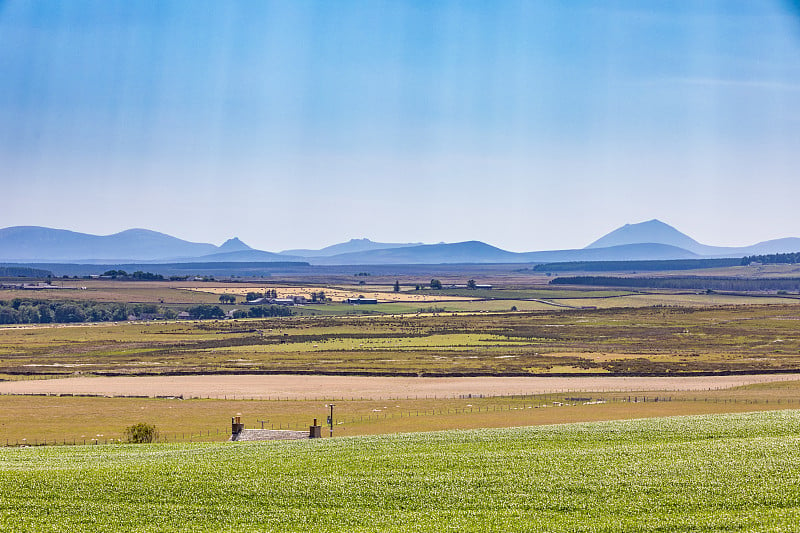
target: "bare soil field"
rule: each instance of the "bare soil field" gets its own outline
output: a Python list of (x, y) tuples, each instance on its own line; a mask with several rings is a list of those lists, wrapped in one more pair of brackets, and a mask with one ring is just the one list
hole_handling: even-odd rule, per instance
[(110, 377), (82, 377), (58, 379), (0, 382), (0, 394), (84, 394), (114, 396), (173, 396), (212, 398), (290, 399), (294, 400), (319, 399), (447, 398), (466, 396), (493, 396), (542, 394), (572, 391), (619, 392), (632, 391), (703, 391), (724, 389), (752, 384), (800, 380), (800, 374), (769, 374), (765, 375), (659, 377), (464, 377), (442, 378), (336, 376), (306, 375), (225, 375)]

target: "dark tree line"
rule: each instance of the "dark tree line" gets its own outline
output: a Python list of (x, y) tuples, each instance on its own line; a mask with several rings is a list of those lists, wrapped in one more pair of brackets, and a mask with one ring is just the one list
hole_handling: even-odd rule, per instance
[(114, 279), (134, 280), (141, 281), (141, 280), (148, 281), (157, 281), (164, 280), (163, 276), (159, 274), (155, 274), (150, 272), (138, 271), (129, 274), (124, 270), (116, 270), (112, 269), (103, 273), (102, 276)]
[[(180, 310), (146, 303), (139, 304), (111, 303), (87, 301), (54, 301), (16, 298), (9, 301), (0, 300), (0, 324), (68, 323), (126, 321), (130, 316), (149, 319), (176, 319)], [(293, 314), (289, 307), (276, 306), (255, 306), (247, 310), (238, 310), (233, 314), (234, 318), (259, 318), (289, 316)], [(218, 319), (225, 318), (225, 313), (218, 305), (203, 304), (185, 309), (193, 319)]]
[(0, 266), (0, 277), (28, 277), (41, 278), (52, 277), (52, 271), (27, 267), (5, 266)]
[(252, 301), (261, 298), (277, 298), (277, 291), (273, 289), (266, 289), (263, 293), (257, 292), (248, 292), (246, 295), (246, 301)]
[(590, 271), (594, 272), (613, 271), (635, 271), (690, 270), (706, 268), (715, 268), (733, 266), (740, 266), (741, 260), (737, 258), (716, 258), (712, 259), (694, 259), (660, 260), (609, 261), (591, 261), (557, 262), (538, 264), (530, 268), (536, 272), (571, 272)]
[(219, 306), (207, 304), (202, 304), (190, 308), (188, 311), (192, 318), (197, 319), (219, 319), (225, 317), (225, 313)]
[[(275, 305), (273, 306), (255, 306), (245, 310), (234, 310), (231, 316), (234, 318), (262, 318), (288, 316), (292, 315), (292, 310), (284, 306)], [(220, 319), (226, 317), (225, 313), (219, 306), (207, 304), (202, 304), (191, 308), (187, 311), (193, 319)]]
[(272, 306), (258, 306), (252, 307), (247, 310), (237, 310), (233, 312), (233, 318), (263, 318), (274, 317), (291, 316), (292, 312), (291, 309), (285, 306), (274, 305)]
[(161, 315), (165, 318), (173, 318), (177, 315), (172, 309), (161, 309), (155, 304), (102, 303), (89, 301), (53, 301), (16, 298), (10, 301), (0, 301), (0, 324), (64, 323), (89, 322), (124, 321), (131, 315), (138, 317), (149, 315)]
[(666, 278), (583, 276), (559, 277), (550, 281), (550, 285), (574, 285), (608, 287), (667, 289), (713, 290), (732, 291), (764, 291), (771, 290), (794, 291), (800, 290), (800, 278), (771, 278), (749, 279), (714, 277), (678, 277)]
[(800, 263), (800, 252), (796, 252), (794, 253), (783, 253), (747, 256), (741, 260), (741, 265), (745, 266), (752, 263), (771, 264), (795, 264)]

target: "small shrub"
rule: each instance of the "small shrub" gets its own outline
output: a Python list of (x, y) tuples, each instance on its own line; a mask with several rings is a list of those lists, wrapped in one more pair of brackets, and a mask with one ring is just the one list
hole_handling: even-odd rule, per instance
[(154, 425), (146, 423), (140, 423), (127, 427), (125, 431), (127, 442), (139, 444), (140, 443), (151, 443), (157, 441), (158, 437), (158, 430)]

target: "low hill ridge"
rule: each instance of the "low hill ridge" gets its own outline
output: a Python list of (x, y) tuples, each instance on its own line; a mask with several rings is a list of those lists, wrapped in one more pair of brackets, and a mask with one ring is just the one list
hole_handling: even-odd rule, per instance
[(0, 229), (0, 260), (8, 261), (13, 260), (52, 260), (72, 261), (86, 259), (123, 259), (150, 260), (168, 257), (193, 256), (205, 255), (216, 251), (217, 247), (211, 244), (190, 242), (159, 232), (138, 228), (131, 229), (105, 236), (101, 236), (65, 230), (33, 226), (19, 226)]
[(354, 239), (341, 243), (339, 243), (316, 250), (310, 249), (301, 249), (285, 250), (279, 253), (283, 255), (305, 257), (309, 258), (320, 257), (328, 257), (342, 254), (363, 252), (374, 250), (410, 247), (421, 245), (423, 243), (388, 243), (374, 242), (367, 238)]

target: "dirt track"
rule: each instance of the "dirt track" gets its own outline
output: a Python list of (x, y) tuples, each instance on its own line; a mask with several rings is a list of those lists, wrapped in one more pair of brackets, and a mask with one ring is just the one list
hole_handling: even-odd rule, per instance
[(430, 378), (333, 376), (265, 375), (249, 375), (122, 377), (77, 378), (0, 382), (0, 394), (24, 394), (39, 393), (62, 394), (93, 394), (113, 396), (128, 396), (132, 395), (272, 399), (363, 398), (450, 397), (472, 394), (485, 396), (573, 391), (683, 391), (721, 389), (756, 383), (800, 380), (800, 374), (675, 377), (495, 377)]

